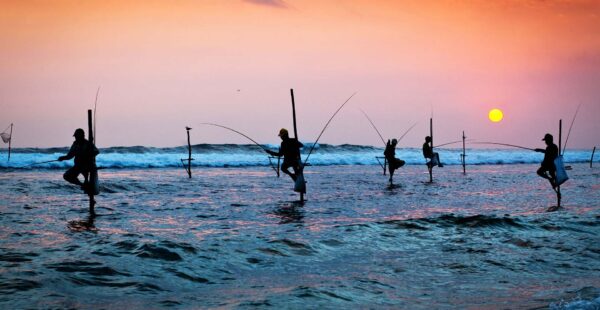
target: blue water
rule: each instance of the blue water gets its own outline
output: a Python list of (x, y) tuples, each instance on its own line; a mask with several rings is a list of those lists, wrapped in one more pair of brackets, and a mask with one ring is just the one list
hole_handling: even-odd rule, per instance
[[(181, 159), (187, 158), (187, 147), (158, 148), (154, 147), (135, 146), (131, 147), (112, 147), (100, 149), (101, 153), (97, 158), (98, 166), (109, 168), (164, 168), (181, 166)], [(256, 145), (214, 144), (201, 144), (193, 146), (194, 167), (245, 167), (270, 166), (268, 155)], [(317, 146), (310, 158), (309, 163), (315, 166), (348, 165), (377, 165), (376, 156), (383, 156), (383, 148), (369, 146), (349, 145), (331, 145), (323, 144)], [(519, 149), (466, 149), (468, 165), (528, 164), (540, 163), (544, 154)], [(68, 152), (67, 146), (57, 148), (21, 148), (13, 149), (10, 162), (6, 161), (6, 149), (0, 151), (0, 168), (18, 168), (38, 162), (53, 160)], [(406, 161), (408, 165), (421, 165), (425, 163), (420, 148), (397, 148), (397, 157)], [(461, 165), (461, 149), (447, 149), (441, 148), (437, 149), (444, 164), (451, 165)], [(582, 163), (589, 162), (591, 151), (587, 150), (570, 150), (564, 155), (566, 163)], [(64, 168), (70, 166), (73, 162), (65, 161), (31, 166), (26, 169), (49, 168)], [(278, 145), (265, 145), (270, 149), (277, 150)], [(303, 152), (305, 159), (309, 148), (305, 147)], [(272, 159), (274, 165), (278, 159)], [(599, 155), (595, 162), (600, 161)]]

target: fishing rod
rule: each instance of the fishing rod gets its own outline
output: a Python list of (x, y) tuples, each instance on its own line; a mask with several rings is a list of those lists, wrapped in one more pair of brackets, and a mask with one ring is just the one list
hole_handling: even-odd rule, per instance
[[(385, 139), (384, 139), (379, 131), (376, 127), (374, 123), (365, 112), (361, 109), (359, 109), (365, 116), (369, 121), (374, 129), (375, 129), (382, 141), (385, 146), (386, 144)], [(408, 128), (406, 132), (399, 138), (397, 140), (399, 143), (406, 134), (408, 134), (418, 123), (419, 122), (415, 122), (412, 126)]]
[(97, 139), (96, 122), (96, 110), (98, 99), (100, 88), (100, 86), (99, 85), (96, 95), (95, 100), (93, 114), (94, 112), (93, 121), (93, 129), (94, 145), (98, 144), (97, 143)]
[(498, 145), (512, 147), (528, 150), (535, 151), (535, 149), (524, 147), (516, 145), (508, 144), (504, 143), (486, 142), (471, 142), (474, 144), (481, 144)]
[(577, 108), (571, 123), (569, 129), (565, 142), (564, 146), (562, 150), (562, 154), (559, 155), (564, 155), (569, 137), (573, 126), (577, 115), (580, 108), (582, 104), (583, 103), (580, 103)]
[(373, 128), (377, 133), (381, 139), (384, 145), (386, 145), (385, 139), (383, 137), (373, 122), (367, 114), (366, 112), (359, 108), (359, 109), (367, 119), (370, 123)]
[(231, 128), (221, 125), (213, 123), (201, 123), (201, 125), (207, 125), (219, 127), (224, 129), (229, 130), (242, 136), (254, 143), (254, 144), (262, 149), (262, 150), (267, 151), (267, 149), (263, 146), (257, 142), (253, 139), (241, 132)]
[(410, 132), (418, 123), (419, 122), (415, 122), (412, 126), (408, 128), (408, 129), (401, 137), (396, 140), (399, 142), (400, 142), (404, 136)]
[[(438, 148), (436, 147), (440, 147), (453, 144), (463, 142), (463, 140), (456, 140), (458, 141), (454, 141), (438, 145), (434, 146), (434, 147)], [(473, 141), (471, 140), (467, 140), (469, 139), (465, 140), (466, 141)]]
[(349, 101), (356, 93), (357, 92), (355, 92), (338, 108), (325, 125), (324, 127), (313, 144), (305, 160), (303, 165), (306, 165), (311, 154), (318, 142), (320, 138), (330, 123), (337, 114)]
[[(213, 123), (201, 123), (201, 125), (206, 125), (218, 127), (228, 130), (229, 130), (242, 136), (254, 143), (256, 146), (260, 147), (263, 151), (267, 152), (268, 150), (263, 146), (245, 134), (232, 128), (225, 126)], [(272, 169), (276, 172), (278, 173), (277, 169), (274, 168), (270, 158), (269, 157), (269, 162)]]
[(47, 161), (37, 162), (23, 166), (19, 167), (16, 168), (25, 168), (30, 166), (42, 164), (56, 162), (61, 161), (57, 159), (55, 160), (51, 160)]

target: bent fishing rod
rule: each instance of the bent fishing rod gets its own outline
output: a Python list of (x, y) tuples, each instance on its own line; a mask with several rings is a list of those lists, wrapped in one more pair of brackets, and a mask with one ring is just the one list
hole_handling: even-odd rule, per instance
[(504, 143), (488, 142), (470, 142), (473, 144), (477, 144), (492, 145), (496, 145), (512, 147), (528, 150), (535, 151), (535, 149), (521, 146), (509, 144)]
[(308, 164), (308, 160), (319, 140), (322, 135), (330, 123), (333, 119), (338, 113), (350, 100), (357, 92), (355, 92), (338, 108), (330, 118), (318, 136), (316, 140), (313, 144), (303, 164), (304, 165)]
[(381, 139), (381, 140), (385, 146), (386, 144), (385, 140), (377, 128), (374, 123), (367, 114), (366, 112), (359, 108), (359, 109), (362, 113), (367, 119), (371, 125), (374, 130), (375, 128), (375, 130)]
[[(372, 120), (370, 118), (362, 109), (359, 109), (368, 120), (372, 126), (376, 131), (381, 139), (385, 147), (387, 145), (384, 139)], [(396, 140), (399, 142), (400, 142), (404, 136), (405, 137), (418, 123), (419, 122), (415, 122), (412, 126), (408, 128), (401, 137)]]
[(564, 155), (566, 149), (567, 143), (569, 139), (570, 134), (576, 118), (579, 110), (582, 104), (583, 103), (580, 103), (577, 108), (571, 123), (569, 129), (565, 142), (564, 146), (562, 150), (562, 154), (559, 155)]
[[(264, 151), (268, 153), (266, 148), (262, 145), (257, 142), (253, 139), (245, 134), (232, 128), (218, 124), (212, 123), (201, 123), (201, 125), (206, 125), (218, 127), (231, 131), (240, 135), (244, 137), (255, 144), (255, 145), (259, 147)], [(272, 168), (277, 172), (271, 161), (271, 159), (269, 156), (269, 161), (271, 168)]]

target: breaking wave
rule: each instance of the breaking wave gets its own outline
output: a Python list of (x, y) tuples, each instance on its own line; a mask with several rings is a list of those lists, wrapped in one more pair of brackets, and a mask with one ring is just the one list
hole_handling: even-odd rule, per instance
[[(117, 146), (100, 149), (101, 153), (97, 158), (98, 167), (115, 168), (164, 168), (182, 166), (181, 159), (187, 158), (187, 146), (174, 147)], [(251, 144), (198, 144), (192, 146), (194, 160), (191, 164), (196, 167), (239, 167), (270, 166), (269, 157), (259, 146)], [(340, 145), (317, 144), (308, 164), (321, 166), (334, 165), (378, 165), (377, 157), (383, 156), (383, 148), (370, 146), (344, 144)], [(13, 148), (10, 163), (7, 159), (6, 149), (0, 149), (0, 169), (22, 168), (27, 169), (62, 169), (72, 165), (72, 161), (55, 162), (25, 167), (34, 163), (53, 160), (68, 152), (68, 147), (54, 147), (50, 148)], [(467, 149), (466, 153), (467, 165), (474, 165), (532, 164), (541, 162), (543, 154), (524, 150), (500, 149)], [(421, 165), (425, 163), (420, 148), (403, 148), (397, 150), (397, 157), (405, 160), (408, 165)], [(442, 162), (447, 165), (461, 165), (461, 150), (438, 148)], [(565, 155), (565, 163), (572, 163), (589, 162), (590, 152), (586, 150), (570, 150)], [(311, 144), (306, 142), (302, 152), (305, 159)], [(278, 145), (263, 145), (267, 149), (277, 150)], [(277, 162), (277, 158), (272, 158), (273, 164)]]

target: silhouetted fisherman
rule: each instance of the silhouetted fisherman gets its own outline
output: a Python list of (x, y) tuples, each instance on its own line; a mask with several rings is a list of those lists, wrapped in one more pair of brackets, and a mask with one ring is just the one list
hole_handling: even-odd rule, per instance
[[(69, 160), (74, 158), (74, 166), (69, 169), (64, 173), (63, 178), (70, 183), (81, 186), (82, 189), (87, 193), (89, 185), (88, 187), (89, 174), (94, 167), (94, 157), (99, 154), (99, 152), (95, 145), (86, 140), (84, 130), (80, 128), (75, 130), (74, 135), (75, 139), (67, 155), (58, 157), (59, 161)], [(84, 180), (83, 184), (78, 178), (79, 174), (83, 174)]]
[(393, 175), (395, 170), (401, 167), (406, 163), (402, 160), (395, 157), (395, 149), (397, 145), (397, 139), (392, 139), (391, 142), (388, 140), (384, 151), (384, 155), (388, 163), (388, 165), (390, 176), (389, 178), (390, 184), (393, 182)]
[(434, 166), (443, 167), (443, 165), (440, 161), (438, 152), (433, 152), (433, 146), (431, 145), (431, 141), (432, 141), (430, 136), (426, 136), (425, 139), (425, 143), (424, 143), (422, 148), (423, 156), (427, 159), (429, 160), (426, 164), (428, 168), (429, 172)]
[(553, 143), (553, 136), (547, 132), (542, 140), (546, 143), (547, 146), (545, 150), (540, 148), (535, 149), (536, 152), (540, 152), (545, 154), (541, 166), (537, 171), (537, 174), (541, 177), (547, 179), (551, 183), (552, 188), (556, 190), (556, 169), (554, 161), (558, 156), (558, 149), (557, 145)]
[[(295, 182), (300, 169), (301, 162), (300, 153), (300, 149), (304, 146), (296, 139), (289, 138), (289, 132), (283, 127), (278, 134), (282, 141), (280, 147), (279, 152), (269, 151), (271, 150), (266, 150), (266, 152), (273, 156), (284, 157), (283, 163), (281, 165), (281, 169), (284, 173), (289, 175)], [(288, 169), (291, 167), (294, 171), (292, 174)]]

